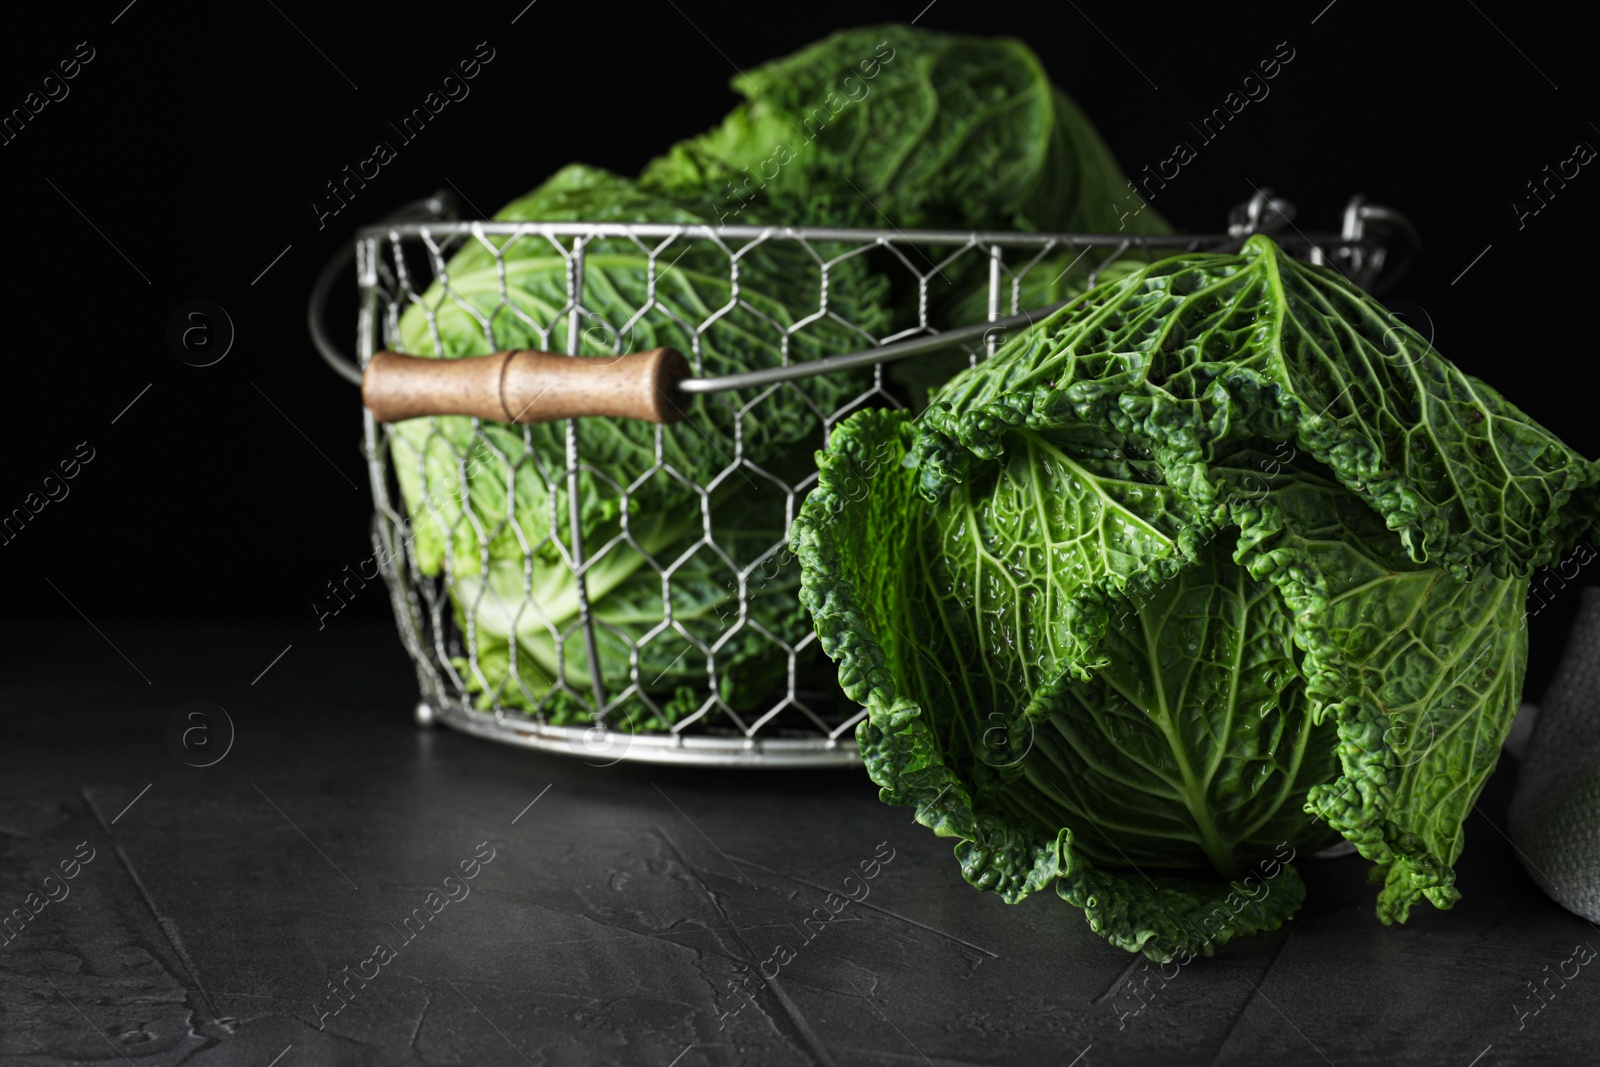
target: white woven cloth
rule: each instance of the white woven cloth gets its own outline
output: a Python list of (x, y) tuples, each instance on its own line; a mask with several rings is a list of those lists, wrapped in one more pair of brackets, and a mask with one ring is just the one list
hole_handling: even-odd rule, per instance
[(1530, 874), (1550, 897), (1572, 912), (1594, 921), (1600, 921), (1600, 589), (1585, 587), (1581, 606), (1555, 677), (1540, 705), (1522, 762), (1510, 814), (1511, 835)]

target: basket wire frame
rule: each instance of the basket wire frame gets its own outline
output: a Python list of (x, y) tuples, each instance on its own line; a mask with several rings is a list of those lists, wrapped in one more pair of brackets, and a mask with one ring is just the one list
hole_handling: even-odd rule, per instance
[[(1185, 251), (1237, 249), (1252, 232), (1271, 232), (1290, 255), (1334, 267), (1365, 289), (1395, 270), (1385, 239), (1394, 225), (1410, 228), (1395, 212), (1351, 200), (1340, 233), (1303, 234), (1291, 224), (1293, 208), (1264, 192), (1234, 212), (1226, 234), (1128, 236), (599, 223), (412, 222), (363, 228), (354, 248), (361, 299), (356, 340), (362, 366), (379, 350), (401, 351), (400, 318), (411, 307), (421, 308), (438, 343), (435, 316), (450, 303), (479, 319), (491, 349), (498, 349), (496, 323), (506, 314), (548, 346), (564, 322), (567, 354), (578, 355), (585, 333), (600, 330), (620, 354), (641, 322), (656, 321), (690, 339), (684, 351), (700, 376), (702, 345), (738, 307), (767, 324), (782, 356), (768, 383), (702, 378), (685, 383), (694, 392), (733, 397), (734, 452), (724, 470), (691, 485), (701, 502), (705, 534), (678, 559), (656, 560), (635, 541), (628, 514), (630, 495), (663, 471), (688, 485), (690, 480), (663, 462), (663, 434), (700, 432), (680, 426), (656, 428), (656, 465), (627, 482), (586, 462), (584, 419), (564, 421), (564, 455), (534, 455), (530, 438), (510, 477), (541, 478), (549, 501), (548, 529), (525, 532), (513, 516), (515, 495), (508, 490), (506, 512), (529, 569), (533, 552), (554, 550), (575, 578), (576, 610), (571, 620), (551, 620), (530, 594), (515, 609), (515, 619), (536, 618), (554, 646), (556, 667), (543, 703), (524, 691), (524, 707), (508, 704), (505, 685), (495, 689), (477, 661), (492, 536), (474, 512), (467, 492), (468, 456), (457, 453), (461, 509), (477, 534), (483, 567), (475, 594), (457, 574), (448, 546), (441, 575), (424, 574), (414, 549), (414, 525), (429, 517), (409, 513), (400, 495), (392, 446), (394, 430), (364, 411), (364, 448), (376, 510), (372, 535), (404, 645), (415, 664), (422, 698), (417, 716), (499, 741), (574, 754), (602, 766), (621, 759), (731, 766), (819, 766), (859, 762), (852, 734), (866, 710), (839, 700), (831, 707), (796, 685), (802, 660), (820, 656), (813, 631), (787, 641), (751, 614), (752, 577), (765, 568), (795, 568), (785, 557), (787, 527), (817, 473), (793, 480), (764, 468), (745, 452), (744, 421), (791, 386), (779, 379), (796, 377), (790, 342), (814, 323), (827, 319), (836, 336), (858, 337), (860, 350), (924, 340), (940, 333), (930, 289), (945, 272), (986, 261), (988, 321), (1017, 316), (1030, 272), (1053, 268), (1068, 251), (1088, 260), (1090, 285), (1113, 263), (1133, 257), (1146, 261)], [(608, 553), (633, 550), (661, 576), (664, 619), (645, 633), (633, 636), (597, 618), (589, 597), (589, 574)], [(704, 658), (704, 703), (663, 730), (629, 729), (619, 708), (631, 701), (659, 714), (660, 702), (641, 673), (641, 648), (675, 634), (685, 646), (680, 658)], [(736, 475), (782, 492), (784, 536), (742, 561), (717, 540), (708, 495)], [(779, 245), (801, 250), (816, 268), (817, 304), (788, 310), (787, 324), (768, 315), (741, 290), (741, 264), (754, 250)], [(873, 332), (841, 316), (828, 291), (841, 262), (869, 253), (916, 296), (886, 329)], [(585, 302), (587, 254), (594, 241), (630, 241), (649, 265), (648, 299), (623, 322), (611, 321)], [(741, 631), (758, 635), (787, 660), (786, 683), (766, 705), (736, 709), (721, 698), (718, 655)], [(703, 551), (727, 568), (734, 604), (716, 641), (698, 638), (674, 617), (673, 575)], [(690, 246), (717, 249), (727, 262), (730, 301), (694, 323), (658, 299), (657, 281)], [(564, 261), (567, 303), (540, 321), (521, 308), (506, 283), (506, 262), (529, 244)], [(494, 253), (501, 301), (487, 317), (451, 291), (446, 261), (461, 247), (475, 242)], [(579, 507), (569, 506), (563, 543), (557, 500), (579, 501), (585, 473), (621, 502), (621, 532), (603, 545), (586, 545)], [(866, 389), (829, 411), (815, 410), (822, 445), (839, 421), (868, 405), (904, 407), (903, 395), (888, 383), (885, 363), (872, 363)], [(593, 725), (555, 725), (544, 712), (557, 689), (587, 706)], [(606, 684), (601, 636), (607, 633), (627, 651), (628, 684), (621, 689)], [(970, 331), (959, 347), (971, 365), (994, 354), (1004, 337)], [(589, 684), (574, 686), (566, 668), (571, 643), (581, 643)], [(474, 418), (472, 450), (507, 461)], [(519, 672), (517, 629), (509, 637), (510, 683), (527, 688)], [(435, 281), (445, 295), (431, 306), (423, 298)], [(452, 592), (465, 620), (463, 626), (452, 611)], [(1391, 225), (1370, 231), (1367, 218)]]

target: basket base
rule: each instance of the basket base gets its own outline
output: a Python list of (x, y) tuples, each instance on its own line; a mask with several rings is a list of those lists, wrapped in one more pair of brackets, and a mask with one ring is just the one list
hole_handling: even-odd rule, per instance
[(603, 768), (621, 761), (709, 766), (758, 768), (859, 766), (862, 760), (854, 738), (751, 738), (735, 735), (687, 735), (679, 733), (629, 733), (597, 726), (553, 726), (524, 716), (477, 711), (452, 702), (418, 703), (416, 710), (418, 725), (444, 724), (462, 732), (506, 744), (561, 753)]

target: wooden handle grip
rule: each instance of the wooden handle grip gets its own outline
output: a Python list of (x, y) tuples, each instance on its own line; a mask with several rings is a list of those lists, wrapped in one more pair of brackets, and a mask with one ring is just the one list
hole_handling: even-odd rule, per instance
[(611, 357), (577, 357), (530, 350), (511, 351), (453, 360), (420, 358), (385, 351), (375, 354), (365, 367), (362, 386), (363, 403), (381, 423), (433, 415), (468, 415), (506, 423), (532, 423), (595, 415), (631, 418), (660, 423), (676, 422), (684, 416), (678, 405), (687, 403), (676, 384), (691, 373), (687, 360), (675, 349), (663, 348)]

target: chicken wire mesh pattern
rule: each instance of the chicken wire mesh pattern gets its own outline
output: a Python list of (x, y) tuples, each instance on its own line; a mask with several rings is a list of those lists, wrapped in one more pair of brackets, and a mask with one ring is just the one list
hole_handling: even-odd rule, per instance
[[(1261, 225), (1261, 202), (1251, 202), (1223, 235), (1151, 237), (582, 223), (418, 223), (363, 229), (355, 246), (362, 305), (357, 347), (363, 365), (379, 350), (454, 357), (522, 347), (596, 357), (670, 345), (693, 366), (688, 417), (672, 426), (597, 418), (518, 426), (450, 415), (382, 425), (366, 412), (364, 445), (376, 504), (374, 539), (403, 639), (419, 673), (420, 716), (509, 743), (568, 751), (604, 764), (620, 759), (755, 765), (814, 765), (857, 761), (852, 731), (866, 712), (843, 698), (797, 597), (799, 568), (787, 551), (787, 527), (817, 476), (813, 456), (839, 422), (865, 406), (921, 407), (928, 388), (996, 351), (1002, 332), (971, 336), (986, 323), (1065, 298), (1120, 270), (1185, 250), (1232, 250)], [(1366, 288), (1385, 267), (1386, 248), (1360, 225), (1374, 210), (1353, 202), (1341, 234), (1274, 233), (1289, 254), (1332, 265)], [(964, 325), (970, 338), (943, 351), (803, 377), (798, 370), (818, 359), (931, 336)]]

